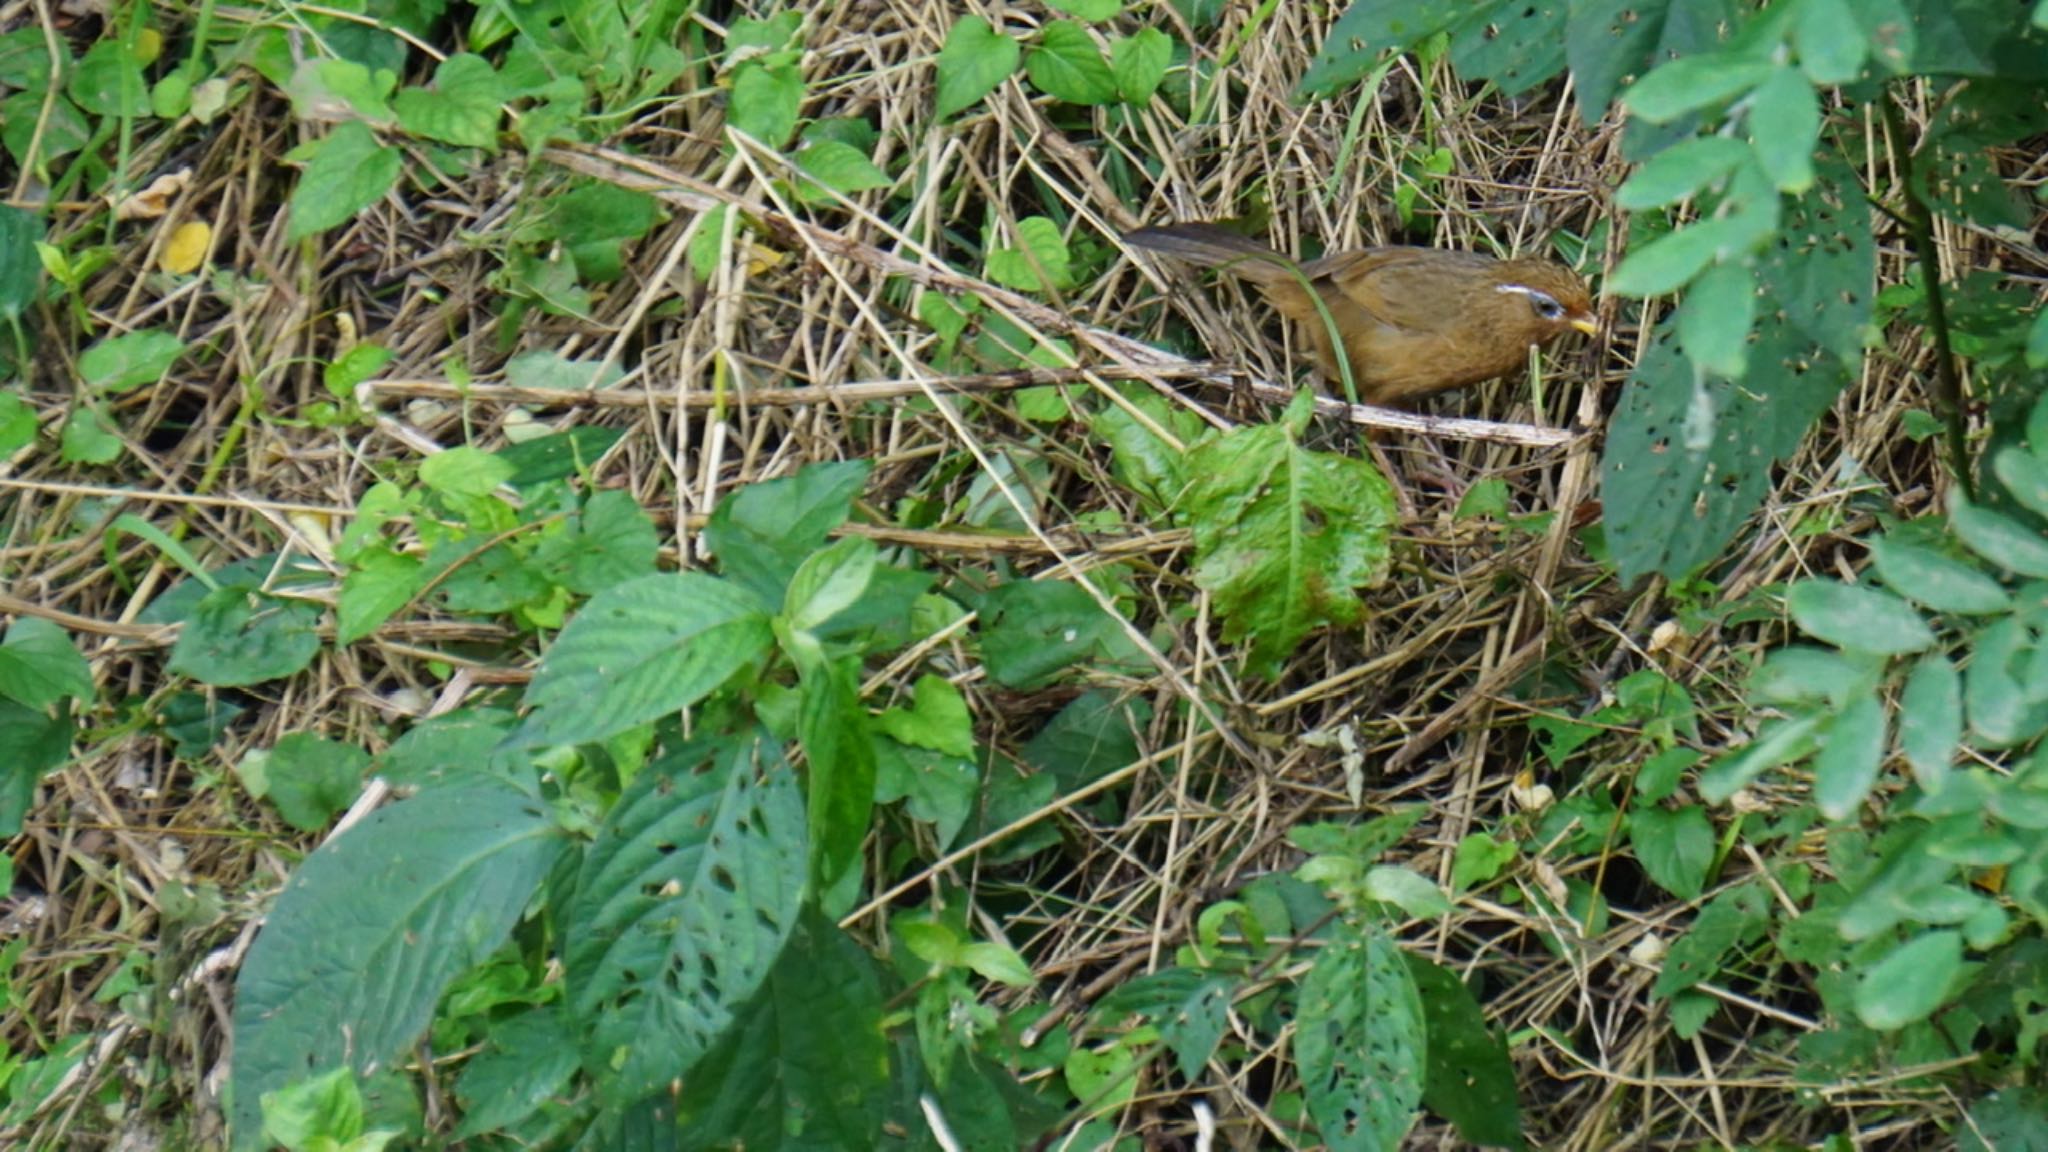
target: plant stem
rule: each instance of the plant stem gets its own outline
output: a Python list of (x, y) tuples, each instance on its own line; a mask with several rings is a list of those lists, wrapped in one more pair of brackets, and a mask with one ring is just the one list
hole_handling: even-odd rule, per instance
[(1914, 181), (1912, 150), (1908, 143), (1904, 118), (1892, 91), (1887, 89), (1881, 101), (1888, 138), (1901, 174), (1900, 186), (1907, 210), (1896, 217), (1905, 228), (1921, 270), (1928, 310), (1928, 326), (1934, 339), (1936, 360), (1933, 392), (1944, 420), (1950, 469), (1967, 497), (1975, 498), (1974, 481), (1967, 450), (1963, 389), (1952, 346), (1931, 210)]

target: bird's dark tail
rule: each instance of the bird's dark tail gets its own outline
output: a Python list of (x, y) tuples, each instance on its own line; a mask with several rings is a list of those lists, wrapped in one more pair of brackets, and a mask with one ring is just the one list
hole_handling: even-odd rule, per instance
[(1205, 266), (1221, 267), (1257, 284), (1293, 283), (1293, 262), (1273, 249), (1242, 235), (1212, 223), (1183, 223), (1168, 226), (1144, 228), (1124, 235), (1125, 243)]

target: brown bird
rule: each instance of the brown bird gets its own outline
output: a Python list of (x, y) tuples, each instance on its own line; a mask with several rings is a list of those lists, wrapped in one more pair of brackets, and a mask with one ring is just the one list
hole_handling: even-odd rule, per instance
[(1501, 260), (1466, 252), (1410, 247), (1369, 248), (1338, 253), (1301, 265), (1255, 241), (1212, 223), (1188, 223), (1139, 230), (1123, 237), (1127, 243), (1206, 266), (1217, 266), (1253, 283), (1283, 316), (1304, 326), (1314, 344), (1319, 370), (1335, 386), (1342, 378), (1325, 323), (1301, 281), (1305, 279), (1329, 310), (1362, 400), (1379, 405), (1405, 405), (1435, 393), (1506, 375), (1525, 365), (1529, 347), (1546, 345), (1571, 328), (1591, 335), (1598, 327), (1585, 286), (1575, 274), (1560, 265), (1536, 259)]

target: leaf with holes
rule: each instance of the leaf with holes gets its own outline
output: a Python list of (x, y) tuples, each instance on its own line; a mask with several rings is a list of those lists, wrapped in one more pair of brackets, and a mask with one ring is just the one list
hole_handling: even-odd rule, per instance
[(1401, 953), (1421, 997), (1427, 1025), (1427, 1068), (1423, 1103), (1456, 1126), (1463, 1140), (1479, 1146), (1519, 1148), (1524, 1146), (1514, 1071), (1505, 1042), (1488, 1027), (1482, 1010), (1471, 989), (1454, 972), (1411, 953)]
[(1452, 33), (1451, 60), (1461, 76), (1492, 81), (1507, 96), (1516, 96), (1548, 82), (1565, 70), (1566, 58), (1565, 32), (1568, 6), (1563, 0), (1500, 0), (1467, 16)]
[(1398, 948), (1377, 930), (1364, 933), (1340, 920), (1301, 985), (1297, 1010), (1295, 1051), (1308, 1112), (1332, 1152), (1377, 1152), (1398, 1147), (1413, 1123), (1425, 1084), (1427, 1032), (1423, 1004), (1414, 979)]
[(1406, 49), (1472, 15), (1471, 0), (1355, 0), (1332, 29), (1301, 81), (1300, 90), (1304, 96), (1326, 96), (1368, 74), (1388, 49)]
[(600, 1070), (600, 1094), (616, 1106), (643, 1099), (688, 1072), (726, 1036), (774, 966), (796, 922), (804, 894), (808, 856), (804, 797), (777, 743), (764, 732), (693, 742), (644, 769), (609, 815), (590, 847), (561, 917), (571, 1007), (586, 1038), (587, 1067)]

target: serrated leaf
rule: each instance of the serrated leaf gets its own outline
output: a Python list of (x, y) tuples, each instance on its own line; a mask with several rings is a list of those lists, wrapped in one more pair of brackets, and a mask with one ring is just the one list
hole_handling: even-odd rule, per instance
[(724, 574), (755, 593), (764, 604), (781, 605), (790, 580), (798, 568), (851, 515), (853, 502), (861, 494), (872, 465), (866, 460), (855, 460), (808, 465), (792, 476), (750, 484), (717, 505), (704, 532), (704, 540), (711, 548)]
[(936, 62), (936, 114), (942, 121), (982, 100), (1018, 68), (1023, 52), (1015, 40), (997, 31), (980, 15), (966, 15), (954, 22)]
[(147, 329), (107, 338), (96, 343), (79, 356), (78, 370), (83, 383), (101, 394), (116, 395), (159, 381), (185, 350), (187, 345), (172, 333), (159, 329)]
[(1893, 655), (1922, 651), (1933, 644), (1935, 637), (1920, 614), (1898, 597), (1876, 589), (1825, 580), (1808, 580), (1795, 584), (1786, 596), (1787, 607), (1795, 623), (1807, 634), (1848, 650)]
[(234, 1147), (247, 1152), (266, 1147), (261, 1137), (261, 1098), (316, 1069), (348, 1065), (360, 1071), (388, 1065), (415, 1045), (448, 983), (498, 949), (565, 845), (544, 805), (504, 785), (482, 783), (434, 788), (379, 810), (304, 859), (276, 903), (241, 968), (236, 985), (231, 1079)]
[(765, 651), (772, 640), (767, 614), (758, 598), (728, 582), (697, 572), (655, 574), (614, 586), (594, 596), (568, 624), (544, 656), (524, 699), (533, 712), (514, 739), (523, 744), (592, 742), (677, 712), (703, 697)]
[(1114, 76), (1086, 28), (1078, 23), (1063, 20), (1048, 23), (1041, 31), (1038, 44), (1024, 56), (1024, 69), (1032, 85), (1045, 94), (1072, 104), (1095, 105), (1109, 103), (1117, 98), (1118, 90)]
[(1964, 615), (1980, 615), (2007, 611), (2012, 599), (1996, 579), (1968, 564), (1934, 550), (1886, 536), (1871, 543), (1871, 553), (1876, 571), (1890, 589), (1935, 611)]
[(1214, 597), (1226, 641), (1251, 640), (1253, 666), (1270, 674), (1312, 628), (1358, 622), (1363, 610), (1356, 591), (1383, 581), (1391, 561), (1390, 538), (1395, 516), (1391, 486), (1368, 460), (1309, 451), (1298, 442), (1306, 427), (1309, 398), (1303, 391), (1278, 423), (1237, 428), (1196, 448), (1189, 456), (1190, 483), (1182, 498), (1181, 513), (1190, 524), (1196, 544), (1196, 582)]
[(398, 150), (380, 145), (369, 128), (358, 120), (337, 124), (327, 137), (317, 142), (292, 194), (286, 239), (297, 241), (339, 225), (353, 218), (358, 212), (379, 200), (396, 185), (402, 160)]
[(808, 866), (803, 795), (778, 746), (763, 732), (688, 745), (644, 769), (614, 808), (588, 850), (562, 917), (571, 1008), (586, 1039), (586, 1067), (600, 1071), (599, 1094), (617, 1104), (639, 1100), (689, 1071), (729, 1033), (743, 1008), (767, 978), (799, 917)]
[(1423, 1095), (1427, 1036), (1423, 1005), (1413, 976), (1399, 950), (1377, 930), (1364, 935), (1340, 920), (1302, 983), (1296, 1015), (1295, 1052), (1308, 1112), (1331, 1152), (1376, 1152), (1397, 1147), (1410, 1128)]

